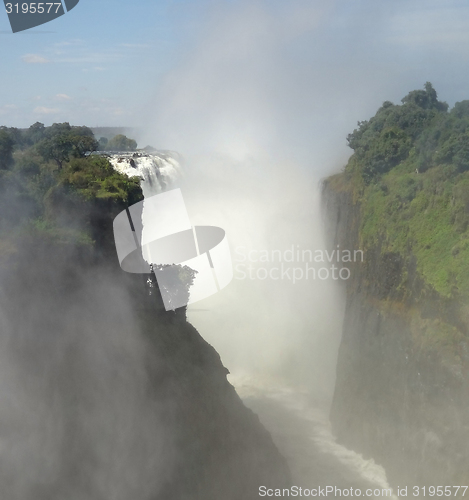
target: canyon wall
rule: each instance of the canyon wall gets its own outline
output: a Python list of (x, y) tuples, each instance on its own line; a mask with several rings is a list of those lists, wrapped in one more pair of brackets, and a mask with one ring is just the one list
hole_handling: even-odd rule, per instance
[(23, 500), (86, 499), (208, 500), (257, 498), (260, 485), (280, 487), (291, 484), (288, 466), (255, 414), (244, 405), (229, 382), (218, 354), (187, 321), (185, 308), (166, 312), (153, 275), (133, 275), (120, 270), (113, 238), (112, 223), (118, 213), (142, 198), (139, 180), (115, 172), (106, 159), (91, 157), (77, 160), (58, 169), (51, 164), (39, 164), (29, 177), (24, 172), (0, 171), (1, 238), (0, 253), (0, 484), (5, 498)]
[[(370, 239), (365, 233), (367, 218), (375, 216), (368, 193), (372, 189), (345, 172), (327, 179), (324, 184), (323, 201), (331, 247), (351, 250), (362, 249), (365, 257), (349, 264), (351, 276), (346, 285), (346, 309), (338, 361), (336, 386), (331, 413), (333, 429), (340, 442), (383, 465), (393, 486), (413, 485), (467, 485), (469, 481), (469, 357), (467, 337), (469, 322), (467, 302), (457, 293), (444, 297), (433, 288), (419, 271), (419, 258), (415, 255), (411, 243), (397, 251), (391, 251), (385, 221)], [(425, 208), (416, 207), (409, 217), (417, 217)], [(442, 237), (434, 226), (434, 245)], [(400, 229), (410, 232), (411, 224), (407, 221)], [(393, 212), (382, 215), (384, 220), (393, 218)], [(395, 206), (394, 211), (402, 213), (403, 204)]]

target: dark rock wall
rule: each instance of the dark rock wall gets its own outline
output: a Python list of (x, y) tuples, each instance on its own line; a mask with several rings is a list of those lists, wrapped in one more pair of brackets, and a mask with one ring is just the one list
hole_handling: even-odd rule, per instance
[[(336, 385), (331, 414), (333, 428), (340, 442), (383, 465), (392, 485), (467, 485), (469, 481), (469, 385), (467, 366), (467, 323), (465, 319), (465, 304), (441, 298), (425, 285), (415, 271), (415, 260), (410, 252), (405, 260), (401, 255), (382, 252), (378, 243), (376, 247), (364, 249), (364, 261), (351, 264), (352, 274), (346, 285), (347, 297), (342, 339), (338, 360)], [(352, 189), (327, 180), (324, 185), (323, 203), (329, 229), (330, 244), (352, 250), (360, 248), (360, 201), (354, 198)]]
[(26, 244), (26, 239), (0, 268), (0, 435), (3, 444), (0, 453), (0, 486), (5, 497), (14, 500), (96, 499), (183, 500), (233, 500), (257, 498), (259, 485), (279, 487), (289, 485), (289, 468), (256, 415), (245, 407), (226, 377), (228, 372), (217, 353), (186, 320), (185, 309), (169, 312), (164, 311), (158, 289), (148, 287), (145, 276), (121, 272), (111, 243), (86, 256), (73, 246), (47, 242)]
[[(289, 472), (285, 461), (274, 445), (269, 434), (260, 423), (258, 417), (244, 405), (234, 389), (226, 378), (228, 371), (222, 364), (218, 354), (185, 319), (185, 308), (167, 312), (163, 310), (158, 293), (139, 301), (140, 307), (144, 304), (140, 313), (141, 325), (149, 346), (148, 369), (152, 379), (152, 396), (159, 400), (171, 402), (173, 409), (172, 423), (180, 456), (176, 463), (173, 475), (158, 498), (165, 499), (193, 498), (208, 499), (243, 499), (258, 498), (259, 485), (272, 485), (279, 487), (289, 484)], [(155, 301), (158, 312), (155, 317)]]

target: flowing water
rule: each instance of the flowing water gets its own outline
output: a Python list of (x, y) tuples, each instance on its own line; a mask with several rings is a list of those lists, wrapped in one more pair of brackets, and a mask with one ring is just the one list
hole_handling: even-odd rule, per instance
[[(334, 492), (328, 493), (328, 497), (335, 498), (343, 496), (360, 496), (368, 498), (396, 498), (388, 483), (384, 469), (371, 459), (367, 460), (360, 455), (338, 444), (331, 430), (328, 415), (329, 406), (326, 401), (312, 397), (308, 391), (290, 387), (254, 385), (251, 380), (236, 380), (232, 381), (246, 406), (250, 408), (259, 416), (260, 420), (270, 433), (279, 450), (287, 460), (292, 473), (293, 484), (307, 490), (322, 488), (324, 493), (327, 486), (334, 487)], [(342, 491), (334, 494), (336, 488)], [(353, 488), (353, 495), (350, 495), (350, 488)], [(275, 488), (275, 484), (268, 487)]]
[(177, 153), (168, 151), (159, 151), (154, 153), (131, 152), (121, 153), (111, 153), (105, 154), (108, 158), (115, 170), (130, 177), (138, 176), (141, 180), (141, 184), (144, 196), (147, 197), (161, 193), (171, 187), (181, 177), (181, 158)]

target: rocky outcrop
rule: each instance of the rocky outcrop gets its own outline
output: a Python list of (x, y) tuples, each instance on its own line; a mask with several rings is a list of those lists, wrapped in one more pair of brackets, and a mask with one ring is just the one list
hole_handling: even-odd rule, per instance
[(258, 498), (259, 485), (289, 485), (289, 474), (286, 462), (275, 447), (269, 434), (263, 427), (254, 413), (246, 408), (226, 377), (229, 372), (222, 364), (218, 353), (202, 338), (194, 327), (186, 321), (184, 307), (173, 312), (164, 310), (158, 292), (148, 296), (148, 289), (139, 287), (141, 300), (135, 306), (140, 309), (139, 315), (141, 327), (149, 346), (148, 367), (152, 383), (152, 397), (159, 401), (168, 401), (173, 408), (172, 427), (181, 456), (176, 462), (172, 477), (168, 480), (158, 498), (165, 499), (193, 498), (202, 499), (242, 499)]
[(93, 219), (101, 236), (94, 249), (84, 253), (82, 247), (52, 241), (31, 235), (25, 238), (2, 260), (0, 296), (0, 397), (4, 403), (0, 408), (1, 463), (0, 484), (5, 497), (14, 500), (102, 499), (177, 500), (233, 500), (257, 498), (259, 485), (289, 486), (289, 468), (255, 414), (245, 407), (226, 377), (228, 372), (217, 353), (186, 320), (185, 309), (165, 312), (157, 289), (148, 286), (148, 276), (126, 274), (119, 268), (110, 230), (112, 218)]
[[(407, 255), (382, 250), (378, 239), (375, 244), (364, 249), (364, 262), (351, 263), (351, 277), (346, 286), (347, 298), (342, 340), (338, 360), (336, 385), (331, 414), (333, 428), (340, 442), (383, 465), (393, 486), (414, 485), (467, 485), (469, 481), (469, 382), (467, 304), (460, 300), (442, 297), (426, 284), (417, 271), (417, 260), (409, 247)], [(324, 208), (328, 222), (331, 245), (340, 245), (342, 249), (359, 249), (362, 244), (361, 234), (363, 201), (345, 173), (325, 180), (323, 195)]]

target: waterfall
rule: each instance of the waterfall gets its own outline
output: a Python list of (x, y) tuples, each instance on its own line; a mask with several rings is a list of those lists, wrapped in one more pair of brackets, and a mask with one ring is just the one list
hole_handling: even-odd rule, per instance
[[(139, 235), (141, 257), (148, 265), (148, 273), (152, 265), (162, 263), (155, 255), (155, 247), (151, 253), (150, 244), (167, 235), (172, 234), (172, 228), (170, 220), (163, 221), (157, 209), (155, 214), (155, 200), (151, 198), (173, 188), (178, 179), (182, 176), (179, 153), (164, 151), (159, 151), (150, 154), (142, 152), (116, 153), (110, 153), (106, 154), (113, 168), (119, 172), (130, 177), (140, 177), (140, 183), (144, 197), (143, 206), (139, 216), (134, 213), (132, 217), (141, 217), (141, 224), (137, 224)], [(184, 213), (185, 207), (181, 196), (181, 205), (177, 205)], [(134, 225), (137, 220), (133, 219)], [(176, 257), (177, 264), (180, 262)], [(174, 195), (171, 200), (175, 200)]]
[(105, 153), (114, 169), (130, 177), (139, 176), (141, 179), (141, 186), (143, 191), (144, 197), (149, 197), (160, 193), (171, 187), (181, 176), (181, 158), (178, 153), (170, 151), (160, 151), (152, 153), (137, 152), (115, 153)]

